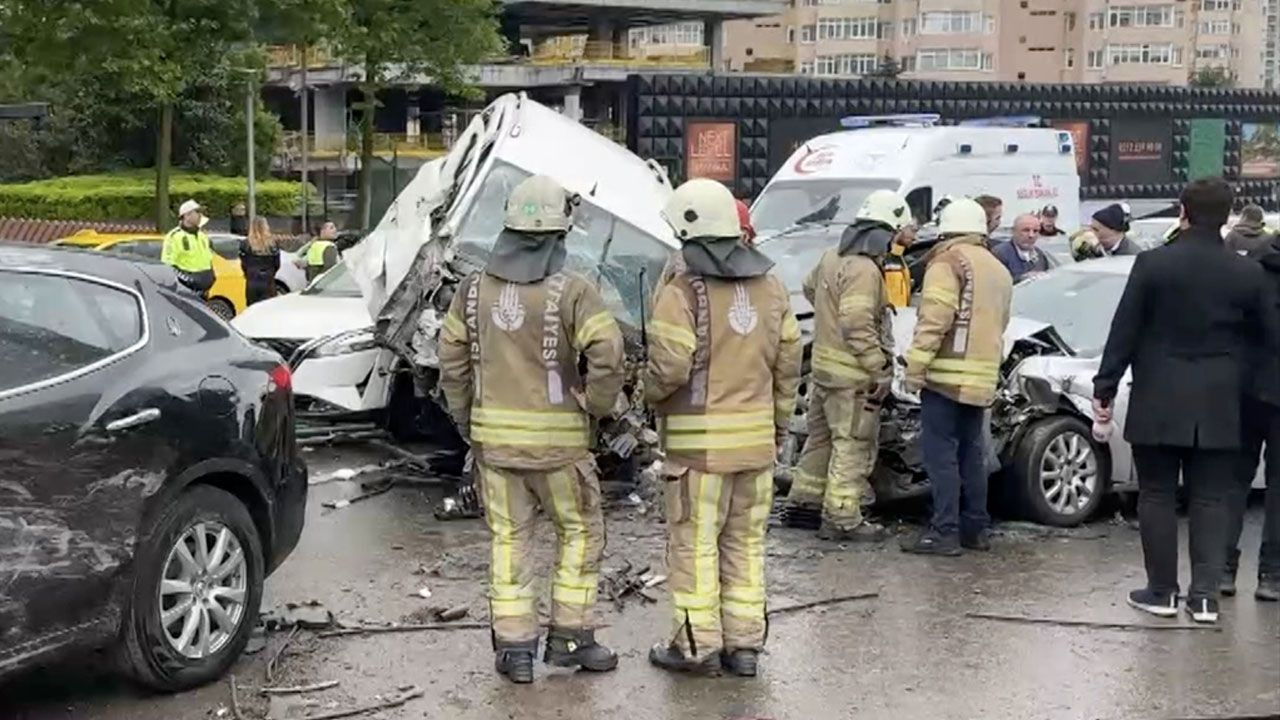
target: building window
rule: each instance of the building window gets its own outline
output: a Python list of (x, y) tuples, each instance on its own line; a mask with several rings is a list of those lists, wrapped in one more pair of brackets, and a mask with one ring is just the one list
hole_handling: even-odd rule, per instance
[(1090, 69), (1102, 69), (1104, 66), (1104, 50), (1089, 50), (1087, 54), (1087, 67)]
[(905, 73), (915, 72), (917, 67), (916, 57), (913, 55), (909, 55), (902, 58), (899, 62), (902, 73)]
[(882, 21), (878, 23), (877, 36), (878, 39), (892, 39), (894, 32), (894, 23)]
[(806, 44), (812, 44), (815, 40), (815, 26), (811, 25), (806, 25), (801, 27), (801, 43)]
[(1066, 48), (1064, 52), (1064, 67), (1070, 69), (1075, 67), (1075, 48)]
[(1116, 44), (1107, 46), (1107, 65), (1137, 64), (1160, 65), (1176, 65), (1181, 64), (1181, 48), (1176, 48), (1170, 43), (1163, 43), (1157, 44), (1146, 43), (1142, 44)]
[(1211, 46), (1196, 47), (1196, 58), (1198, 61), (1205, 60), (1219, 60), (1226, 61), (1232, 54), (1232, 48), (1228, 45), (1211, 45)]
[(796, 34), (794, 26), (788, 26), (786, 32), (787, 44), (794, 44), (796, 41)]
[(917, 20), (914, 18), (909, 18), (902, 21), (902, 35), (906, 37), (915, 35), (917, 31)]
[(1104, 13), (1098, 12), (1090, 13), (1088, 17), (1088, 26), (1090, 30), (1100, 30), (1104, 28), (1105, 20)]
[(1217, 11), (1225, 11), (1232, 10), (1237, 11), (1241, 10), (1241, 0), (1201, 0), (1201, 10), (1210, 12)]
[(826, 40), (844, 40), (875, 39), (879, 30), (879, 23), (875, 17), (863, 17), (859, 18), (841, 18), (819, 19), (817, 26), (817, 37), (819, 41)]
[(992, 55), (977, 49), (942, 48), (936, 49), (919, 50), (916, 56), (916, 66), (921, 72), (934, 71), (961, 70), (991, 70), (994, 66)]
[(1077, 22), (1077, 12), (1069, 11), (1064, 13), (1064, 18), (1067, 32), (1070, 32), (1075, 30)]
[(862, 76), (871, 74), (876, 71), (879, 65), (879, 58), (873, 52), (863, 54), (844, 54), (818, 57), (815, 67), (817, 75)]
[(932, 34), (966, 34), (991, 33), (994, 28), (994, 18), (978, 12), (956, 11), (922, 12), (919, 23), (919, 31), (921, 35)]
[(1141, 6), (1112, 6), (1108, 12), (1108, 26), (1114, 28), (1139, 27), (1173, 27), (1175, 23), (1175, 10), (1172, 4), (1165, 5)]
[(806, 61), (799, 64), (799, 73), (803, 75), (812, 75), (814, 72), (814, 63)]
[(1208, 20), (1200, 22), (1198, 30), (1201, 35), (1226, 35), (1231, 33), (1232, 29), (1232, 24), (1230, 20)]

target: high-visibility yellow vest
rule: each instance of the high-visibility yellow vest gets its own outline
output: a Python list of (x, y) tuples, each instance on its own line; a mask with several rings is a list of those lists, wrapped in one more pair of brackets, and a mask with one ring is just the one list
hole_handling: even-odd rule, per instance
[(322, 240), (315, 240), (309, 246), (306, 259), (308, 265), (313, 266), (323, 266), (325, 263), (324, 257), (327, 251), (336, 245), (332, 241)]
[(163, 239), (161, 261), (183, 272), (194, 273), (203, 272), (212, 270), (213, 260), (213, 252), (207, 235), (201, 231), (194, 233), (189, 232), (178, 226), (170, 231)]
[(911, 275), (903, 256), (905, 248), (895, 243), (891, 247), (889, 254), (885, 257), (883, 271), (885, 282), (885, 290), (889, 303), (894, 307), (905, 307), (909, 305), (911, 294)]

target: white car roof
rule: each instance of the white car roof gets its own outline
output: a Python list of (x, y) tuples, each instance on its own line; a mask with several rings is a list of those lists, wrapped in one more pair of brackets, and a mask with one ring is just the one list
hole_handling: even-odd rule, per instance
[(1104, 274), (1127, 275), (1131, 272), (1136, 256), (1126, 255), (1085, 260), (1066, 264), (1054, 269), (1055, 272), (1068, 272), (1092, 274)]

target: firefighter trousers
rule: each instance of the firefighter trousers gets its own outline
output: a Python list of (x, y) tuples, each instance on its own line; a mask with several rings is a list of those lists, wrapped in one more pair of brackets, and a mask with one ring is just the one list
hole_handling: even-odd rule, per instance
[(870, 478), (876, 462), (879, 430), (879, 405), (867, 403), (868, 395), (853, 388), (828, 388), (813, 384), (807, 415), (808, 436), (793, 475), (793, 483), (787, 500), (791, 507), (821, 506), (823, 520), (843, 529), (853, 529), (863, 522), (862, 501), (871, 494)]
[(589, 459), (557, 469), (541, 471), (499, 468), (475, 462), (486, 511), (485, 516), (491, 532), (490, 601), (494, 640), (499, 645), (526, 643), (540, 637), (534, 569), (530, 548), (540, 506), (553, 521), (559, 542), (558, 555), (552, 587), (552, 626), (575, 631), (592, 627), (600, 561), (605, 545), (605, 531), (601, 508), (599, 484), (593, 460)]
[(669, 466), (666, 471), (665, 500), (668, 528), (667, 560), (674, 615), (672, 643), (688, 658), (702, 660), (726, 648), (762, 650), (767, 632), (765, 601), (765, 538), (773, 497), (773, 467), (720, 475)]

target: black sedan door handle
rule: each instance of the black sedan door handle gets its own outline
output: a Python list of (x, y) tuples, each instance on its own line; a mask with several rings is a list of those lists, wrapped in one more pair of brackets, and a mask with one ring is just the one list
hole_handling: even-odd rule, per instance
[(110, 422), (105, 426), (107, 431), (112, 432), (117, 432), (127, 430), (136, 427), (158, 420), (161, 416), (160, 410), (155, 408), (146, 408), (132, 415)]

